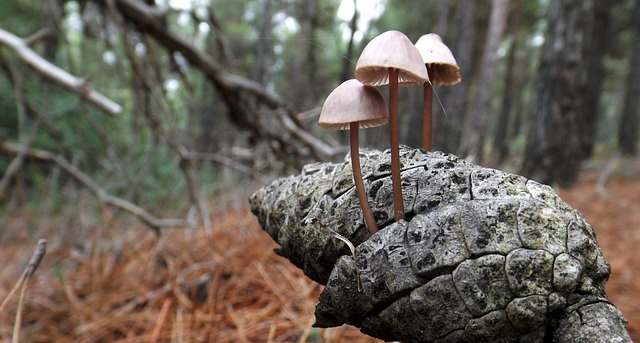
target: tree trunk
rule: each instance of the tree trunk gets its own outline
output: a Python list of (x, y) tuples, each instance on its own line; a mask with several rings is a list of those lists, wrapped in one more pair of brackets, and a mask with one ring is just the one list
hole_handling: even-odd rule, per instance
[(502, 162), (507, 158), (509, 151), (508, 143), (507, 141), (510, 128), (511, 120), (510, 121), (513, 105), (513, 99), (518, 96), (514, 89), (514, 69), (516, 52), (518, 48), (518, 32), (520, 21), (522, 0), (516, 0), (511, 19), (509, 32), (510, 31), (511, 40), (507, 57), (503, 95), (498, 120), (497, 120), (493, 144), (497, 155), (497, 161)]
[(43, 44), (43, 51), (42, 53), (45, 58), (54, 62), (58, 50), (58, 46), (62, 34), (62, 30), (64, 11), (64, 2), (61, 0), (50, 0), (48, 3), (48, 11), (49, 17), (46, 24), (47, 34), (43, 36), (42, 40)]
[(481, 63), (481, 67), (477, 93), (470, 113), (470, 117), (465, 122), (464, 129), (464, 133), (459, 151), (459, 154), (472, 161), (479, 161), (482, 157), (482, 149), (485, 138), (489, 112), (490, 112), (495, 80), (495, 76), (497, 68), (497, 51), (504, 34), (506, 24), (509, 5), (509, 0), (492, 0), (492, 8), (489, 26)]
[(296, 108), (307, 109), (311, 106), (315, 105), (315, 101), (319, 98), (317, 82), (318, 78), (316, 34), (319, 26), (319, 16), (317, 0), (310, 0), (298, 4), (299, 8), (297, 9), (296, 18), (300, 26), (298, 34), (299, 42), (299, 49), (293, 60), (293, 79), (292, 100)]
[(270, 49), (271, 45), (269, 37), (272, 31), (272, 15), (271, 11), (272, 5), (272, 0), (262, 0), (262, 16), (260, 21), (259, 36), (256, 47), (256, 69), (254, 72), (254, 80), (259, 83), (264, 85), (266, 81), (267, 69), (267, 53)]
[(447, 30), (449, 13), (451, 5), (451, 0), (439, 0), (437, 7), (438, 15), (436, 24), (433, 31), (438, 34), (442, 37), (445, 37)]
[(584, 119), (584, 106), (588, 65), (587, 49), (585, 49), (585, 34), (593, 22), (593, 0), (551, 0), (548, 18), (548, 28), (543, 49), (539, 71), (540, 78), (535, 116), (530, 128), (522, 173), (527, 176), (542, 183), (555, 184), (565, 187), (573, 185), (578, 176), (582, 153), (579, 126), (579, 122)]
[[(441, 109), (441, 103), (448, 115), (449, 110), (448, 105), (451, 95), (452, 87), (438, 87), (432, 90), (435, 95), (433, 96), (432, 131), (438, 133), (433, 135), (432, 142), (434, 149), (441, 149), (446, 145), (446, 141), (450, 138), (443, 130), (449, 131), (449, 119)], [(440, 35), (447, 46), (451, 49), (452, 47), (449, 43), (454, 42), (455, 29), (449, 31), (449, 20), (451, 9), (453, 5), (451, 1), (447, 0), (439, 0), (437, 7), (437, 20), (432, 31)], [(422, 94), (416, 106), (418, 109), (422, 104)], [(418, 146), (422, 144), (422, 135), (419, 135), (419, 142), (414, 146)], [(422, 111), (417, 112), (419, 118), (422, 118)], [(459, 87), (459, 84), (454, 87)]]
[(347, 47), (346, 51), (342, 60), (343, 62), (340, 79), (341, 83), (349, 79), (353, 78), (353, 64), (352, 57), (354, 48), (354, 44), (355, 34), (357, 30), (357, 21), (359, 17), (357, 6), (357, 0), (353, 0), (354, 12), (349, 24), (350, 34), (349, 40), (347, 43)]
[(640, 96), (640, 68), (637, 67), (640, 63), (640, 0), (636, 0), (636, 6), (634, 18), (635, 36), (633, 51), (629, 65), (629, 74), (627, 82), (627, 88), (624, 101), (624, 105), (619, 130), (619, 147), (621, 152), (626, 155), (635, 155), (637, 152), (637, 146), (640, 116), (638, 113), (640, 110), (638, 101)]
[(439, 133), (434, 136), (434, 149), (451, 152), (457, 151), (460, 139), (462, 120), (466, 105), (466, 100), (469, 89), (471, 77), (469, 77), (473, 62), (473, 42), (475, 38), (475, 30), (476, 0), (461, 0), (458, 4), (456, 12), (456, 21), (459, 25), (455, 47), (452, 51), (460, 68), (463, 81), (452, 88), (445, 106), (447, 113), (447, 117), (443, 119), (437, 117), (434, 121), (434, 125), (435, 131)]
[(318, 84), (318, 65), (317, 60), (318, 50), (318, 46), (315, 42), (320, 24), (320, 20), (319, 5), (317, 0), (306, 1), (306, 17), (309, 26), (308, 36), (311, 42), (308, 46), (307, 54), (308, 70), (308, 83), (310, 90), (310, 92), (307, 106), (314, 104), (319, 97), (317, 90), (319, 89)]
[[(409, 118), (405, 117), (401, 120), (401, 131), (402, 143), (411, 146), (422, 146), (423, 142), (423, 136), (421, 128), (410, 123), (418, 123), (423, 121), (423, 86), (410, 89), (407, 102), (414, 110), (408, 112)], [(434, 87), (432, 90), (435, 95), (432, 96), (432, 118), (433, 137), (432, 142), (436, 149), (442, 149), (443, 144), (436, 144), (435, 140), (440, 138), (440, 142), (450, 139), (449, 135), (444, 131), (440, 129), (443, 125), (447, 130), (449, 122), (441, 108), (440, 100), (448, 114), (449, 110), (445, 102), (452, 87)], [(437, 19), (431, 27), (421, 32), (421, 34), (434, 33), (440, 35), (444, 43), (451, 47), (447, 38), (452, 36), (448, 31), (449, 24), (450, 10), (453, 5), (450, 0), (438, 0), (434, 17)]]
[(588, 57), (588, 76), (587, 84), (588, 86), (585, 98), (584, 120), (579, 121), (579, 128), (582, 145), (582, 159), (587, 159), (592, 155), (597, 135), (597, 126), (600, 109), (600, 98), (602, 91), (603, 80), (605, 75), (604, 60), (607, 51), (609, 51), (610, 33), (610, 11), (613, 1), (609, 0), (594, 0), (594, 19), (591, 27), (589, 52)]

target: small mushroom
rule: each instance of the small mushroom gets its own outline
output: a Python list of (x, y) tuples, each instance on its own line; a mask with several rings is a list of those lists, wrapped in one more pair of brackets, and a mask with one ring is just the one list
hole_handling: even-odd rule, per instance
[(460, 70), (453, 55), (448, 47), (443, 43), (441, 38), (438, 34), (430, 33), (423, 36), (414, 44), (420, 53), (428, 71), (430, 81), (424, 83), (423, 87), (424, 91), (423, 102), (423, 148), (428, 151), (432, 149), (432, 92), (433, 94), (432, 84), (437, 85), (452, 85), (461, 81)]
[(398, 31), (386, 31), (373, 39), (365, 46), (357, 62), (355, 70), (355, 78), (365, 84), (376, 86), (389, 84), (389, 108), (390, 142), (392, 173), (392, 182), (394, 202), (394, 217), (396, 221), (404, 218), (404, 211), (400, 172), (399, 141), (398, 106), (398, 84), (420, 84), (429, 81), (427, 71), (418, 50), (404, 34)]
[(362, 173), (359, 158), (359, 128), (365, 128), (379, 126), (388, 123), (388, 116), (384, 100), (381, 93), (376, 88), (364, 85), (353, 78), (344, 82), (332, 91), (326, 99), (322, 108), (318, 124), (323, 128), (337, 130), (350, 130), (350, 151), (353, 175), (356, 191), (363, 214), (366, 226), (372, 235), (379, 230), (367, 199), (362, 178)]

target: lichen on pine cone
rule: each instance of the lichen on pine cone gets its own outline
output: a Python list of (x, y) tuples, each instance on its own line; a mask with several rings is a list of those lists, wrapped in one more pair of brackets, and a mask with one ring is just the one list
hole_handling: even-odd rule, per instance
[[(326, 286), (316, 308), (316, 326), (325, 327), (349, 324), (376, 338), (409, 342), (478, 342), (482, 341), (535, 342), (630, 341), (622, 315), (607, 298), (603, 287), (611, 271), (597, 243), (594, 231), (581, 214), (561, 200), (551, 188), (520, 176), (474, 165), (452, 155), (402, 147), (401, 154), (405, 220), (394, 222), (389, 151), (362, 150), (360, 156), (367, 195), (380, 231), (372, 236), (366, 230), (354, 187), (348, 158), (342, 163), (318, 163), (305, 166), (300, 175), (277, 179), (250, 196), (251, 207), (262, 227), (280, 246), (277, 253), (287, 258), (310, 278)], [(354, 260), (344, 243), (332, 237), (326, 227), (344, 236), (357, 246)], [(358, 276), (363, 289), (358, 291)]]

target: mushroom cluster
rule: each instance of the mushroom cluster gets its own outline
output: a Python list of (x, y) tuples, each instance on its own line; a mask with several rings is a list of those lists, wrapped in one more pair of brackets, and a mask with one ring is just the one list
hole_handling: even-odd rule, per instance
[[(431, 151), (432, 131), (432, 85), (450, 85), (461, 81), (459, 69), (451, 52), (437, 34), (428, 34), (421, 37), (414, 45), (406, 35), (399, 31), (391, 30), (383, 33), (372, 39), (364, 48), (357, 62), (354, 74), (355, 79), (347, 80), (331, 92), (323, 105), (318, 124), (323, 128), (339, 130), (350, 130), (350, 151), (354, 183), (367, 228), (372, 235), (379, 230), (370, 207), (364, 187), (359, 159), (358, 133), (360, 128), (374, 127), (389, 123), (394, 217), (396, 221), (404, 219), (405, 214), (402, 191), (400, 172), (398, 101), (398, 85), (424, 85), (423, 114), (423, 148)], [(388, 113), (383, 98), (374, 86), (388, 85), (389, 97)]]

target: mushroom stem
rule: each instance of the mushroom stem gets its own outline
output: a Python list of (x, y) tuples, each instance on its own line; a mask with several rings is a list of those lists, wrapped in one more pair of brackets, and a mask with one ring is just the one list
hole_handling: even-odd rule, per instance
[(423, 84), (423, 149), (427, 151), (432, 151), (432, 107), (433, 89), (430, 81)]
[(392, 171), (392, 181), (394, 212), (394, 217), (396, 221), (404, 218), (404, 210), (400, 171), (399, 140), (398, 98), (398, 69), (390, 68), (389, 71), (389, 114), (390, 136), (391, 163)]
[(371, 234), (375, 234), (379, 230), (368, 201), (364, 187), (359, 157), (359, 122), (350, 122), (350, 136), (351, 158), (353, 176), (357, 194), (364, 217), (366, 227)]

